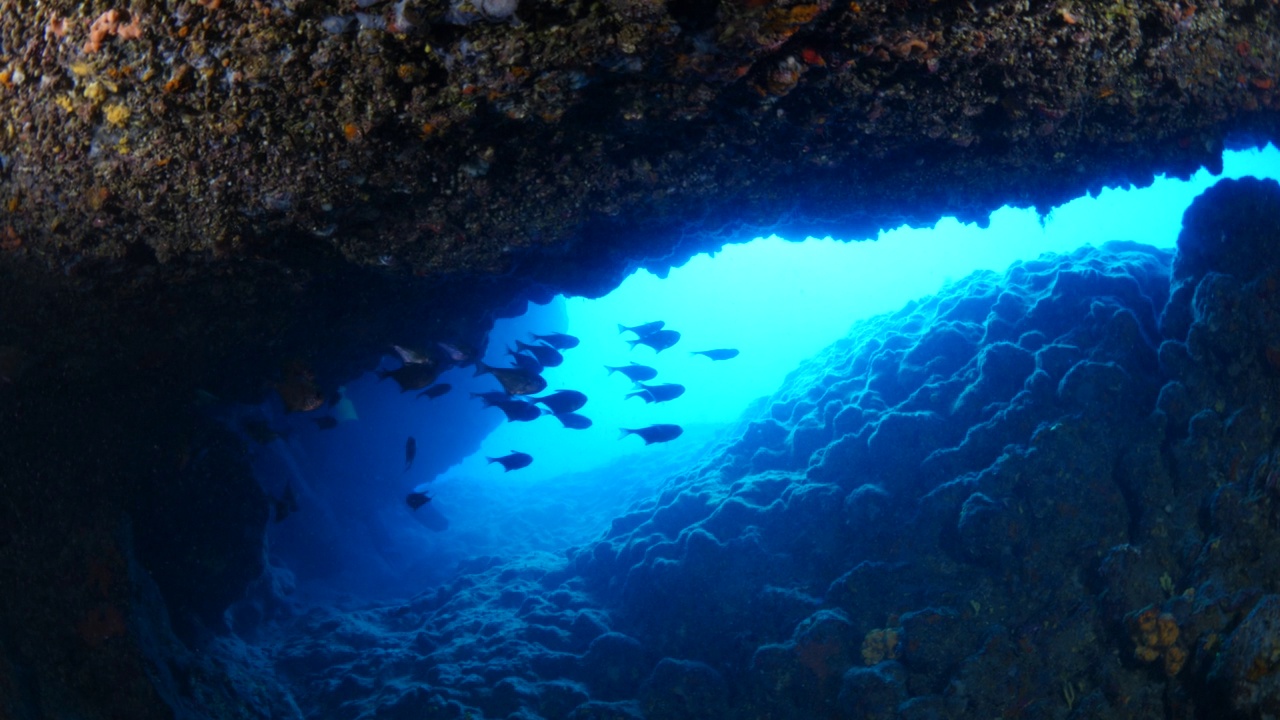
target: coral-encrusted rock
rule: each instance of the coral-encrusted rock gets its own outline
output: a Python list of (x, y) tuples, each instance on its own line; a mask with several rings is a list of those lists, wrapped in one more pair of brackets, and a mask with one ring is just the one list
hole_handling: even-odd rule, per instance
[(647, 718), (669, 718), (673, 720), (696, 720), (724, 717), (727, 709), (728, 691), (726, 684), (720, 673), (703, 663), (664, 658), (641, 687), (638, 695), (639, 704)]
[(1261, 598), (1240, 624), (1226, 639), (1214, 662), (1209, 675), (1210, 682), (1222, 696), (1226, 706), (1241, 718), (1260, 718), (1273, 717), (1280, 713), (1280, 595), (1269, 595)]

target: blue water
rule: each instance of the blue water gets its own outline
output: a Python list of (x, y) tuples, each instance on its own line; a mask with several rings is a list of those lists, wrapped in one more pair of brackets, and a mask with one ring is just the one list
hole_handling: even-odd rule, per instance
[[(575, 389), (589, 395), (582, 413), (594, 421), (588, 430), (565, 429), (552, 417), (511, 424), (467, 395), (499, 389), (494, 379), (458, 367), (439, 378), (454, 389), (437, 400), (420, 399), (370, 375), (345, 386), (346, 412), (336, 429), (319, 430), (306, 417), (284, 416), (273, 406), (260, 411), (276, 427), (293, 429), (289, 437), (254, 447), (259, 475), (268, 492), (279, 497), (288, 483), (300, 500), (298, 512), (271, 527), (273, 561), (294, 573), (304, 596), (379, 599), (406, 597), (445, 581), (468, 558), (542, 551), (557, 553), (596, 538), (630, 507), (644, 504), (714, 444), (736, 437), (744, 409), (773, 394), (797, 365), (841, 338), (861, 319), (891, 312), (979, 269), (1002, 271), (1013, 262), (1111, 240), (1131, 240), (1171, 249), (1179, 231), (1182, 213), (1193, 198), (1218, 179), (1203, 170), (1189, 181), (1160, 179), (1146, 189), (1105, 189), (1097, 198), (1081, 198), (1041, 216), (1030, 210), (1005, 208), (993, 214), (986, 229), (945, 218), (932, 227), (888, 229), (875, 238), (757, 239), (694, 258), (662, 277), (640, 270), (601, 299), (563, 298), (497, 324), (491, 336), (485, 362), (506, 365), (506, 347), (534, 332), (564, 331), (582, 339), (559, 367), (547, 369), (548, 390)], [(635, 361), (659, 370), (656, 381), (684, 384), (687, 393), (671, 402), (647, 404), (633, 396), (630, 381), (603, 368)], [(1280, 177), (1280, 152), (1272, 146), (1263, 151), (1232, 152), (1224, 157), (1224, 177)], [(682, 333), (678, 344), (659, 353), (642, 346), (631, 350), (617, 327), (657, 320)], [(646, 446), (638, 436), (619, 437), (621, 428), (641, 428), (658, 423), (681, 425), (685, 433), (673, 442)], [(523, 451), (535, 457), (531, 466), (510, 472), (486, 459)], [(718, 362), (690, 352), (720, 348), (738, 349), (739, 357)], [(404, 497), (417, 489), (433, 497), (429, 506), (412, 512)], [(406, 469), (405, 443), (412, 435), (418, 448), (413, 464)], [(400, 362), (389, 353), (382, 367), (395, 369)]]

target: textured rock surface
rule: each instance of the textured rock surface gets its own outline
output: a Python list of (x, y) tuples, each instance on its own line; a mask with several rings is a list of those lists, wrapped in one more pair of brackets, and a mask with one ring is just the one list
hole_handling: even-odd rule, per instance
[[(398, 699), (423, 698), (428, 717), (673, 717), (880, 718), (1078, 716), (1101, 718), (1263, 717), (1277, 706), (1275, 559), (1275, 395), (1280, 385), (1273, 344), (1280, 188), (1273, 182), (1222, 182), (1191, 208), (1177, 255), (1123, 243), (1015, 265), (1006, 275), (979, 274), (893, 315), (867, 322), (798, 371), (738, 439), (709, 452), (706, 462), (615, 523), (605, 538), (558, 559), (487, 561), (453, 583), (399, 608), (358, 615), (314, 615), (301, 620), (276, 661), (314, 713), (360, 718), (378, 695), (357, 685), (379, 677)], [(813, 429), (802, 455), (792, 447), (802, 426)]]

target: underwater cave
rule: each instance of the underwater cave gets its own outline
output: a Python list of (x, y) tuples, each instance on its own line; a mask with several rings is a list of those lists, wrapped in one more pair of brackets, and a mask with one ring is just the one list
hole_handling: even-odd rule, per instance
[(855, 2), (583, 3), (567, 0), (94, 1), (48, 0), (0, 16), (0, 719), (569, 720), (1125, 718), (1264, 720), (1280, 710), (1280, 111), (1280, 7), (1273, 2)]

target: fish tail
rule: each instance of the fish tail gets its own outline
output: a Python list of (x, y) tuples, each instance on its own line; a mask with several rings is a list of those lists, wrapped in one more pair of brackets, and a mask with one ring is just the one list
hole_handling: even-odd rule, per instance
[(621, 433), (618, 439), (622, 439), (632, 434), (635, 434), (635, 430), (625, 428), (621, 428)]
[(390, 371), (382, 370), (377, 370), (376, 373), (378, 377), (379, 381), (383, 380), (391, 374)]
[(620, 369), (615, 367), (605, 365), (606, 370), (608, 371), (608, 375), (612, 376), (611, 375), (616, 372)]
[(489, 366), (481, 361), (476, 361), (476, 369), (473, 376), (478, 376), (484, 374), (490, 370)]
[(500, 461), (496, 458), (486, 456), (487, 463), (490, 464)]
[(630, 344), (630, 349), (634, 350), (636, 346), (640, 343), (643, 338), (638, 339), (625, 341)]

